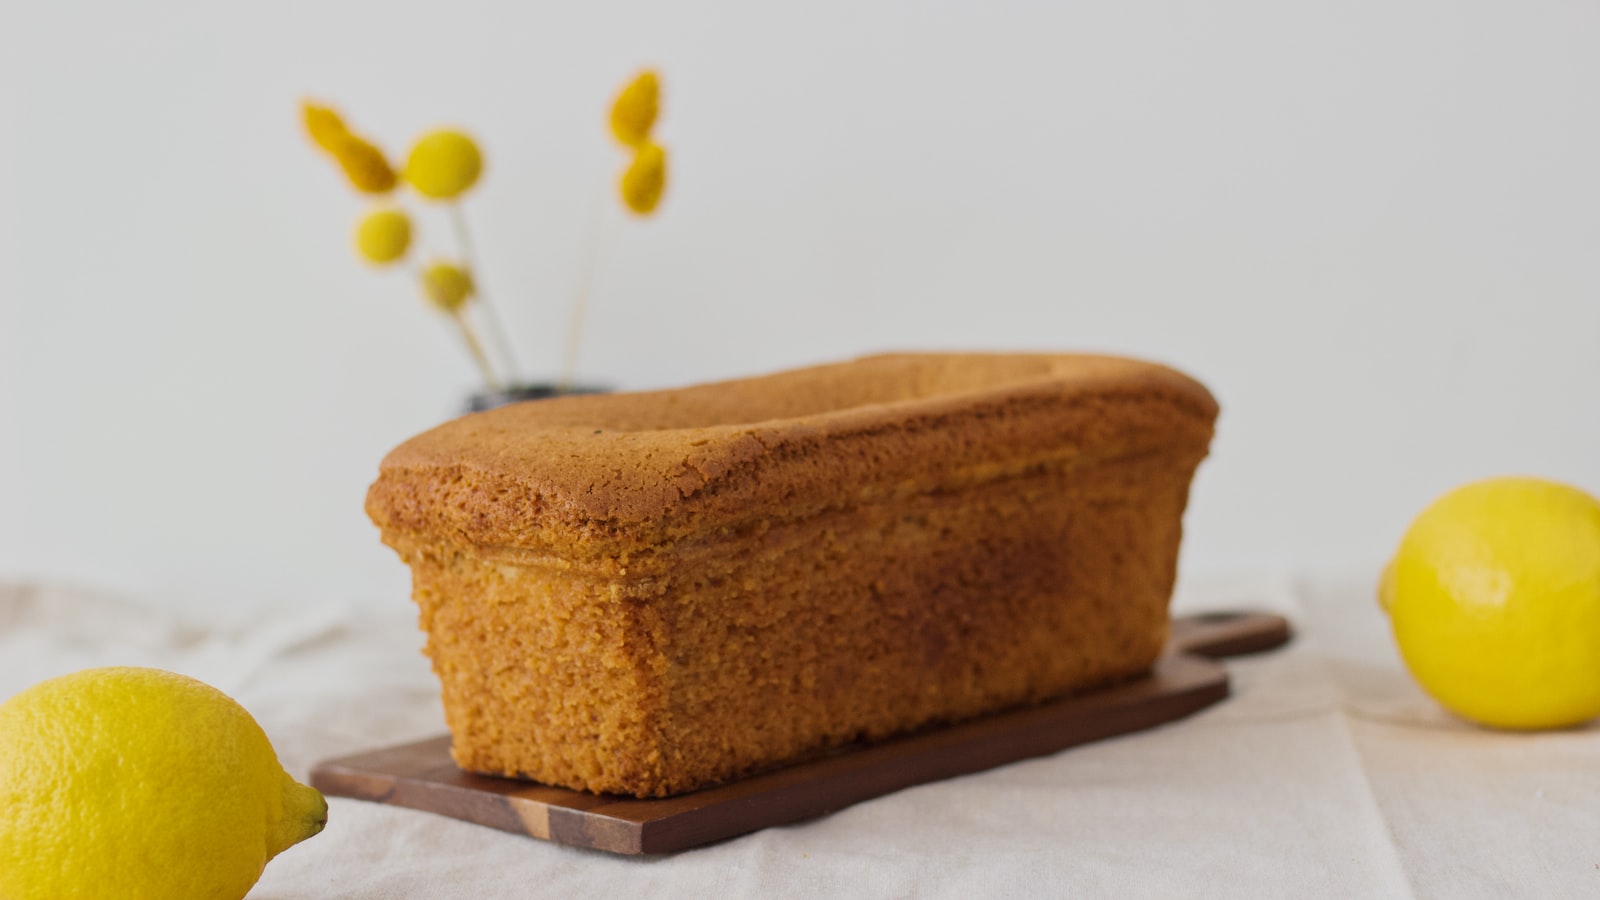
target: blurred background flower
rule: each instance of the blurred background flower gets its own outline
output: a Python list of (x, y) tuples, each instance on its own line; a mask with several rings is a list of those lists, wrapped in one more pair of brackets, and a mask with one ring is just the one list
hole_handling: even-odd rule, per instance
[[(601, 240), (609, 251), (607, 236), (592, 231), (584, 269), (570, 317), (568, 342), (560, 380), (554, 383), (522, 383), (506, 329), (478, 288), (476, 250), (460, 200), (477, 182), (484, 168), (483, 154), (475, 140), (461, 130), (442, 128), (427, 132), (412, 146), (403, 171), (404, 181), (424, 198), (446, 204), (462, 262), (457, 264), (438, 262), (417, 272), (426, 298), (458, 327), (468, 353), (479, 369), (487, 392), (498, 393), (510, 387), (509, 399), (524, 391), (563, 393), (574, 389), (577, 355), (585, 313), (603, 257)], [(610, 108), (611, 133), (634, 153), (620, 179), (619, 192), (624, 207), (641, 218), (655, 212), (665, 188), (666, 170), (665, 151), (650, 139), (660, 106), (659, 76), (647, 69), (628, 82)], [(335, 110), (309, 101), (302, 103), (302, 118), (311, 141), (341, 165), (351, 184), (363, 193), (388, 193), (397, 180), (381, 149), (352, 133)], [(366, 261), (384, 266), (402, 259), (412, 242), (412, 220), (401, 210), (385, 206), (364, 214), (356, 229), (356, 250)], [(499, 368), (486, 352), (467, 304), (475, 297), (479, 298), (501, 357)], [(482, 392), (469, 402), (474, 410), (493, 402)], [(500, 374), (501, 369), (509, 374), (509, 386)]]

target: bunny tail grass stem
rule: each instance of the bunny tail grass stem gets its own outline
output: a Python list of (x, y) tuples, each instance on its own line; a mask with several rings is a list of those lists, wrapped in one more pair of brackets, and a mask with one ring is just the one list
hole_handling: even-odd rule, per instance
[(457, 310), (450, 314), (459, 327), (464, 341), (485, 380), (487, 388), (491, 391), (500, 391), (502, 386), (492, 367), (476, 332), (462, 310)]
[(483, 271), (478, 259), (475, 246), (472, 240), (461, 201), (457, 199), (448, 203), (449, 213), (463, 260), (472, 276), (477, 298), (485, 314), (485, 318), (494, 342), (496, 351), (509, 370), (513, 381), (517, 380), (519, 367), (507, 335), (507, 331), (495, 308), (483, 288)]
[(591, 208), (586, 238), (587, 245), (577, 293), (571, 315), (558, 388), (563, 393), (570, 391), (575, 384), (578, 353), (586, 310), (604, 257), (608, 252), (614, 236), (611, 219), (605, 215), (606, 204), (611, 188), (607, 183)]

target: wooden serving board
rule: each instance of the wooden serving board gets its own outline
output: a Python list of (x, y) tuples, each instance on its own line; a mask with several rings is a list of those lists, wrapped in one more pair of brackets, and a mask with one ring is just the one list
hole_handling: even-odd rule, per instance
[(676, 797), (646, 800), (586, 793), (529, 782), (464, 773), (452, 763), (448, 735), (320, 763), (313, 771), (312, 784), (324, 793), (422, 810), (561, 844), (625, 854), (670, 853), (770, 827), (820, 816), (903, 788), (973, 772), (1170, 722), (1224, 699), (1230, 693), (1227, 672), (1215, 659), (1276, 648), (1290, 639), (1287, 622), (1279, 616), (1227, 612), (1174, 620), (1169, 650), (1144, 678), (1058, 701), (919, 732), (882, 743), (842, 748), (829, 756)]

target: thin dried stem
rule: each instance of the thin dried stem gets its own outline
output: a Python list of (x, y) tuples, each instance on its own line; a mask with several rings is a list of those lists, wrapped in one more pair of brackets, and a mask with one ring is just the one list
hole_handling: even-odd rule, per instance
[(508, 337), (507, 330), (484, 289), (483, 274), (471, 236), (461, 202), (457, 199), (448, 204), (450, 216), (461, 253), (461, 258), (473, 281), (475, 294), (483, 309), (496, 350), (507, 367), (513, 381), (517, 380), (519, 367)]
[(490, 391), (500, 391), (502, 386), (493, 369), (475, 330), (462, 309), (451, 312), (451, 317), (456, 321), (468, 349), (478, 366)]
[(604, 256), (609, 252), (614, 236), (613, 220), (605, 217), (606, 203), (612, 188), (608, 180), (592, 207), (587, 230), (585, 259), (571, 316), (558, 389), (562, 393), (570, 392), (575, 385), (577, 358), (585, 315)]

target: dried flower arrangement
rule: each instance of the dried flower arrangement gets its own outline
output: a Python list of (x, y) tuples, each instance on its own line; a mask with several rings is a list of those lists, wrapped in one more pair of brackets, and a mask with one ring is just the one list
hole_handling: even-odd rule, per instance
[[(489, 392), (499, 393), (518, 384), (516, 360), (504, 326), (487, 298), (462, 202), (484, 172), (484, 156), (475, 139), (458, 129), (442, 128), (425, 132), (413, 145), (402, 167), (396, 168), (376, 144), (350, 129), (334, 109), (308, 101), (301, 104), (304, 126), (313, 144), (338, 164), (349, 184), (362, 194), (385, 199), (366, 210), (355, 225), (354, 244), (359, 256), (373, 265), (386, 266), (404, 263), (413, 244), (413, 220), (399, 200), (397, 189), (405, 185), (426, 201), (445, 204), (454, 232), (457, 255), (417, 264), (416, 275), (424, 300), (454, 323)], [(630, 161), (617, 178), (616, 189), (625, 209), (636, 217), (648, 217), (658, 209), (666, 186), (666, 151), (653, 137), (660, 106), (659, 77), (647, 69), (636, 76), (621, 90), (610, 107), (609, 124), (612, 137), (630, 154)], [(558, 393), (573, 389), (579, 337), (598, 258), (592, 245), (574, 304)], [(480, 321), (494, 338), (492, 355), (480, 336)]]

